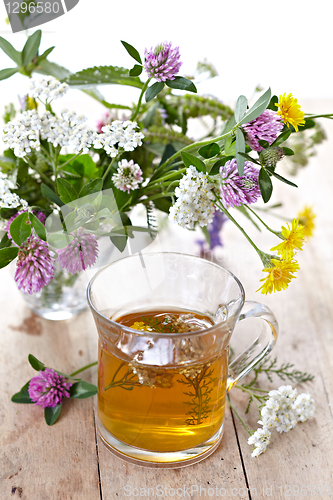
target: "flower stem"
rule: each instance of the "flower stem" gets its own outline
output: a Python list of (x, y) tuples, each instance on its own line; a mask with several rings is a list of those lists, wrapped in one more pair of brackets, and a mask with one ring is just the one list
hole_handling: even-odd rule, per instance
[(212, 138), (207, 140), (192, 143), (192, 144), (186, 146), (178, 151), (164, 162), (164, 163), (160, 166), (164, 168), (171, 163), (179, 156), (180, 156), (182, 152), (185, 152), (198, 147), (204, 146), (213, 142), (217, 142), (229, 136), (230, 135), (234, 134), (235, 130), (233, 129), (213, 139)]
[(70, 159), (64, 163), (59, 166), (59, 169), (61, 169), (65, 166), (71, 162), (75, 159), (82, 154), (82, 151), (80, 152), (75, 155)]
[(280, 231), (276, 231), (272, 229), (260, 218), (256, 212), (247, 205), (243, 205), (245, 209), (246, 209), (252, 212), (264, 226), (266, 229), (277, 236), (282, 239), (285, 239)]
[(326, 114), (320, 114), (316, 115), (306, 114), (305, 112), (305, 118), (313, 119), (316, 118), (322, 118), (320, 117), (326, 118), (333, 119), (333, 115), (332, 113)]
[(45, 182), (48, 185), (53, 187), (53, 184), (47, 176), (37, 168), (37, 166), (32, 163), (28, 156), (25, 158), (24, 159), (32, 169), (36, 171)]
[(103, 182), (104, 182), (115, 161), (118, 155), (117, 156), (113, 158), (111, 162), (104, 173), (102, 177)]
[(227, 401), (232, 410), (238, 418), (250, 436), (252, 435), (250, 431), (242, 419), (233, 405), (228, 397), (227, 396)]
[(255, 244), (245, 231), (239, 224), (231, 215), (226, 208), (223, 207), (222, 204), (216, 203), (216, 205), (238, 228), (243, 234), (256, 251), (262, 260), (262, 255), (263, 253)]
[(70, 374), (70, 377), (72, 377), (78, 374), (79, 373), (83, 372), (84, 370), (89, 369), (89, 368), (98, 364), (98, 361), (96, 361), (91, 363), (87, 365), (86, 365), (83, 367)]
[(138, 114), (140, 109), (143, 96), (147, 88), (149, 83), (151, 80), (151, 78), (149, 78), (145, 83), (140, 94), (137, 106), (132, 116), (131, 117), (131, 121), (133, 121), (136, 117)]
[(148, 183), (146, 187), (142, 190), (145, 191), (166, 180), (172, 179), (174, 177), (180, 174), (185, 173), (186, 169), (187, 168), (184, 168), (167, 174), (162, 177), (159, 178), (150, 183)]

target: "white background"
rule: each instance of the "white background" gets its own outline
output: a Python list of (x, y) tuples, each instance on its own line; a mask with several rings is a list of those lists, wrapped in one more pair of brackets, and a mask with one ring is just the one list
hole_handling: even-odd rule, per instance
[[(49, 58), (73, 71), (97, 65), (120, 65), (128, 68), (134, 63), (120, 43), (120, 38), (134, 45), (142, 55), (145, 47), (151, 47), (166, 39), (179, 46), (183, 63), (180, 74), (187, 75), (193, 74), (198, 60), (208, 59), (217, 69), (219, 76), (198, 85), (198, 92), (213, 94), (228, 103), (236, 100), (239, 94), (244, 94), (250, 99), (256, 86), (260, 85), (264, 88), (271, 86), (273, 93), (291, 93), (301, 101), (311, 98), (333, 98), (332, 59), (332, 19), (333, 9), (331, 0), (282, 0), (278, 1), (270, 0), (206, 0), (201, 2), (178, 0), (158, 1), (80, 0), (79, 4), (71, 11), (63, 16), (42, 26), (43, 33), (41, 51), (52, 45), (57, 46)], [(103, 107), (78, 91), (72, 91), (61, 103), (61, 107), (69, 106), (89, 116), (90, 120), (96, 121), (103, 112)], [(11, 100), (17, 102), (17, 94), (27, 90), (28, 80), (19, 74), (6, 81), (0, 82), (0, 114), (4, 104)], [(102, 90), (108, 101), (126, 104), (137, 99), (139, 89), (103, 86)], [(0, 34), (21, 51), (26, 39), (26, 33), (13, 34), (3, 20), (0, 24)], [(0, 57), (0, 69), (13, 66), (12, 61), (1, 50)], [(0, 10), (0, 19), (5, 19), (7, 13), (1, 1)]]

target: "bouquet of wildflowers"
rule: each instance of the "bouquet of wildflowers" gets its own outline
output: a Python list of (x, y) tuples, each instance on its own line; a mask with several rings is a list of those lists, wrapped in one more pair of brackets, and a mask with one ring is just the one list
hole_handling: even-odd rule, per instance
[[(239, 228), (260, 257), (267, 275), (259, 289), (263, 293), (286, 289), (299, 267), (294, 254), (302, 248), (305, 237), (311, 235), (314, 215), (309, 207), (297, 218), (293, 218), (279, 231), (270, 228), (258, 214), (256, 204), (261, 198), (267, 204), (273, 191), (273, 181), (283, 182), (294, 188), (295, 184), (281, 175), (278, 164), (284, 156), (293, 156), (289, 138), (313, 128), (317, 135), (303, 155), (310, 154), (313, 146), (325, 137), (314, 120), (322, 115), (305, 115), (292, 94), (271, 95), (270, 88), (250, 107), (245, 96), (239, 96), (234, 110), (213, 97), (198, 96), (193, 78), (180, 76), (181, 64), (179, 49), (166, 42), (145, 51), (143, 61), (137, 50), (125, 41), (121, 43), (135, 63), (131, 69), (107, 66), (89, 68), (73, 74), (65, 68), (47, 60), (53, 46), (40, 55), (41, 30), (29, 36), (21, 53), (0, 36), (0, 47), (17, 65), (0, 71), (0, 79), (8, 78), (18, 72), (28, 77), (26, 87), (22, 89), (21, 110), (17, 115), (12, 104), (6, 107), (3, 141), (6, 147), (0, 162), (0, 214), (3, 232), (0, 244), (0, 268), (17, 258), (15, 278), (19, 288), (30, 294), (39, 291), (53, 280), (56, 263), (73, 275), (95, 264), (98, 253), (98, 236), (106, 236), (122, 251), (135, 230), (153, 234), (157, 231), (155, 215), (156, 210), (169, 214), (170, 220), (188, 229), (200, 226), (212, 247), (219, 242), (216, 232), (228, 218)], [(97, 129), (89, 127), (84, 116), (67, 109), (56, 115), (52, 105), (54, 100), (61, 98), (72, 87), (78, 88), (103, 104), (109, 110)], [(275, 234), (279, 243), (271, 249), (274, 255), (261, 250), (239, 224), (236, 210)], [(134, 105), (107, 102), (96, 87), (115, 84), (136, 87), (140, 92), (138, 100)], [(201, 140), (195, 141), (187, 135), (188, 121), (193, 118), (201, 119), (208, 116), (212, 119), (213, 126)], [(145, 227), (133, 227), (130, 217), (132, 208), (139, 204), (146, 208), (147, 223)], [(214, 74), (213, 68), (206, 62), (198, 67)]]

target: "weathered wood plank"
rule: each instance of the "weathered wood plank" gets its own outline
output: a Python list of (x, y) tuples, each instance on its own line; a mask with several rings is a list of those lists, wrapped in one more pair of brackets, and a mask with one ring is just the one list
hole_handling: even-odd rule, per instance
[[(227, 408), (225, 423), (225, 430), (221, 445), (212, 455), (202, 462), (192, 466), (179, 469), (158, 469), (144, 468), (129, 464), (116, 457), (106, 449), (99, 439), (99, 452), (103, 500), (123, 499), (129, 496), (140, 496), (145, 498), (156, 497), (162, 490), (165, 494), (159, 498), (183, 497), (196, 500), (206, 496), (212, 495), (214, 489), (214, 495), (231, 496), (231, 490), (244, 491), (247, 499), (247, 489), (230, 412)], [(149, 496), (147, 491), (150, 487)]]
[(85, 314), (66, 322), (50, 322), (38, 318), (23, 305), (11, 276), (3, 269), (1, 275), (1, 297), (2, 319), (0, 327), (0, 340), (1, 344), (0, 357), (1, 376), (0, 383), (1, 402), (0, 413), (1, 430), (0, 439), (0, 475), (1, 481), (0, 498), (4, 500), (11, 498), (34, 499), (38, 500), (81, 499), (98, 500), (100, 496), (99, 490), (92, 400), (66, 401), (59, 421), (53, 427), (48, 427), (44, 420), (42, 408), (31, 405), (22, 405), (11, 403), (10, 398), (28, 380), (36, 374), (27, 361), (28, 354), (32, 353), (46, 364), (68, 373), (90, 361), (90, 353), (87, 347), (85, 331)]
[[(333, 274), (333, 260), (332, 199), (333, 177), (331, 162), (333, 127), (331, 122), (324, 122), (330, 140), (318, 148), (318, 154), (296, 179), (302, 191), (292, 190), (279, 185), (272, 203), (283, 200), (285, 208), (280, 213), (295, 214), (306, 204), (312, 205), (317, 215), (315, 236), (305, 245), (304, 252), (297, 254), (301, 270), (287, 291), (267, 297), (253, 293), (258, 286), (258, 266), (252, 255), (243, 256), (239, 254), (236, 261), (231, 253), (227, 255), (229, 267), (238, 268), (236, 272), (243, 283), (250, 299), (261, 301), (269, 305), (276, 315), (280, 325), (280, 335), (273, 355), (277, 355), (280, 362), (293, 362), (298, 369), (315, 374), (315, 381), (298, 387), (299, 392), (311, 392), (317, 404), (315, 418), (300, 424), (287, 434), (272, 433), (271, 443), (265, 454), (256, 459), (250, 457), (251, 448), (247, 443), (247, 433), (236, 418), (236, 425), (243, 459), (250, 488), (256, 488), (260, 499), (270, 495), (274, 498), (312, 496), (316, 498), (329, 498), (319, 487), (328, 487), (333, 493), (333, 436), (332, 432), (333, 370), (333, 286), (330, 278)], [(247, 398), (235, 389), (231, 393), (232, 402), (240, 409), (245, 409)], [(258, 429), (258, 413), (253, 407), (245, 419), (250, 429)], [(238, 232), (229, 227), (234, 245), (242, 247)], [(276, 388), (289, 383), (277, 379), (273, 386), (263, 382), (262, 387)], [(269, 218), (272, 227), (278, 228), (280, 224), (278, 219)], [(258, 234), (256, 240), (264, 243), (265, 237)]]

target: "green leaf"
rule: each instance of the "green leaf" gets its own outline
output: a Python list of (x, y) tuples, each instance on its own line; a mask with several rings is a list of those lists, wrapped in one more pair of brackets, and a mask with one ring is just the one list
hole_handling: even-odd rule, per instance
[(192, 81), (184, 77), (179, 76), (175, 76), (175, 80), (166, 80), (166, 84), (169, 88), (176, 89), (184, 90), (192, 92), (197, 93), (197, 89)]
[(259, 140), (258, 142), (261, 147), (265, 149), (269, 147), (270, 146), (268, 141), (264, 140)]
[(277, 110), (278, 97), (275, 95), (274, 94), (271, 98), (269, 105), (268, 104), (267, 109), (270, 109), (276, 112)]
[[(91, 178), (98, 177), (98, 171), (95, 163), (89, 154), (83, 154), (76, 158), (71, 161), (70, 160), (76, 156), (73, 154), (66, 155), (60, 155), (59, 160), (64, 163), (69, 162), (65, 168), (70, 172), (76, 173), (82, 177)], [(61, 164), (59, 169), (62, 169)]]
[(164, 150), (161, 160), (159, 164), (159, 167), (176, 153), (176, 149), (174, 147), (170, 142), (169, 144), (167, 144)]
[(244, 116), (246, 112), (248, 103), (247, 99), (244, 95), (240, 95), (237, 100), (235, 110), (235, 119), (236, 123), (240, 122)]
[(123, 225), (124, 226), (119, 226), (112, 229), (110, 233), (111, 233), (110, 238), (111, 242), (117, 247), (120, 252), (123, 252), (125, 248), (127, 243), (128, 235), (126, 226), (131, 226), (132, 224), (131, 220), (130, 219), (127, 215), (126, 213), (122, 212), (120, 215)]
[(55, 46), (53, 46), (43, 52), (39, 57), (38, 55), (37, 62), (38, 63), (43, 60), (47, 58), (48, 55), (54, 50)]
[(167, 214), (169, 213), (170, 208), (173, 204), (174, 203), (171, 197), (166, 197), (168, 196), (154, 200), (155, 207), (159, 210)]
[(261, 115), (266, 108), (270, 101), (271, 95), (271, 89), (269, 88), (255, 103), (248, 111), (245, 115), (240, 121), (239, 123), (242, 124), (248, 123), (256, 118)]
[(184, 164), (187, 168), (192, 165), (193, 166), (199, 171), (206, 173), (206, 167), (204, 163), (197, 157), (191, 154), (186, 152), (182, 152), (181, 155), (182, 161), (183, 159)]
[(242, 175), (244, 170), (245, 161), (244, 157), (239, 153), (245, 153), (245, 140), (244, 135), (241, 129), (242, 128), (238, 128), (236, 132), (236, 157), (238, 172), (240, 176)]
[(42, 31), (38, 30), (30, 36), (26, 42), (22, 52), (22, 61), (24, 66), (25, 66), (32, 61), (35, 56), (37, 56), (39, 47), (40, 46)]
[(44, 225), (36, 216), (31, 213), (29, 213), (29, 218), (32, 225), (37, 234), (42, 240), (46, 241), (46, 230)]
[(235, 157), (231, 156), (225, 156), (217, 161), (213, 166), (209, 172), (210, 175), (215, 175), (219, 174), (220, 167), (225, 165), (226, 162), (233, 159)]
[(84, 185), (79, 194), (79, 197), (82, 198), (91, 194), (94, 193), (101, 191), (103, 186), (103, 179), (99, 178), (92, 180), (85, 185)]
[(295, 154), (293, 150), (289, 148), (285, 147), (281, 148), (284, 150), (284, 154), (287, 156), (291, 156)]
[(291, 134), (291, 131), (289, 130), (285, 130), (285, 131), (281, 133), (271, 145), (271, 147), (279, 146), (281, 144), (287, 140)]
[(13, 260), (17, 257), (18, 252), (19, 248), (15, 247), (8, 247), (6, 248), (1, 248), (0, 251), (0, 268), (2, 268), (6, 266)]
[(290, 181), (282, 176), (278, 174), (272, 169), (268, 167), (265, 168), (272, 174), (270, 175), (272, 175), (281, 181), (287, 184), (297, 188), (298, 186), (294, 183)]
[(110, 103), (104, 100), (102, 100), (101, 103), (106, 107), (109, 109), (118, 109), (131, 110), (133, 109), (129, 106), (123, 105), (118, 104)]
[(148, 87), (145, 93), (145, 98), (146, 102), (149, 102), (150, 101), (162, 91), (164, 87), (164, 82), (156, 82), (149, 87)]
[(100, 224), (98, 220), (94, 220), (94, 221), (88, 223), (84, 225), (84, 227), (86, 230), (91, 231), (93, 232), (98, 230), (100, 226)]
[(95, 385), (81, 380), (81, 381), (75, 383), (71, 386), (70, 391), (70, 396), (71, 398), (84, 399), (93, 396), (98, 393), (97, 392), (97, 386)]
[(23, 389), (22, 387), (21, 391), (13, 395), (11, 399), (12, 402), (22, 404), (32, 404), (34, 403), (31, 399), (27, 388)]
[(46, 198), (60, 207), (64, 205), (64, 204), (60, 199), (48, 186), (43, 183), (41, 185), (41, 191), (44, 197), (46, 197)]
[(121, 40), (122, 45), (124, 46), (127, 51), (129, 55), (142, 65), (142, 61), (139, 52), (133, 46), (126, 42)]
[(18, 72), (18, 68), (8, 68), (0, 71), (0, 80), (4, 80), (7, 79), (13, 75)]
[(70, 235), (63, 232), (59, 233), (52, 233), (48, 235), (48, 244), (58, 249), (61, 249), (68, 245), (74, 238)]
[(57, 64), (52, 62), (45, 59), (44, 59), (40, 61), (39, 62), (38, 66), (34, 71), (41, 74), (42, 74), (54, 76), (56, 78), (60, 80), (63, 80), (67, 78), (71, 75), (71, 72), (67, 69)]
[(213, 157), (220, 153), (220, 148), (218, 144), (216, 143), (211, 143), (199, 149), (199, 153), (203, 158), (208, 159)]
[(44, 409), (44, 415), (46, 423), (50, 426), (54, 424), (58, 418), (60, 414), (62, 405), (61, 403), (52, 408), (48, 407)]
[(57, 186), (61, 201), (66, 204), (67, 204), (78, 199), (78, 195), (75, 189), (69, 182), (64, 179), (61, 178), (57, 180)]
[(265, 170), (262, 167), (259, 173), (259, 185), (262, 197), (265, 203), (267, 203), (268, 202), (270, 198), (272, 193), (273, 187), (271, 180), (268, 174)]
[(143, 84), (138, 77), (133, 77), (129, 76), (129, 70), (123, 67), (105, 66), (95, 67), (97, 66), (83, 70), (69, 76), (66, 81), (71, 86), (79, 87), (109, 84), (115, 84), (131, 86), (142, 89)]
[[(316, 122), (314, 120), (305, 118), (305, 124), (303, 125), (299, 125), (298, 127), (298, 131), (301, 132), (307, 129), (313, 128), (316, 124)], [(292, 129), (293, 130), (295, 130), (293, 126)]]
[(0, 242), (0, 249), (8, 247), (12, 246), (11, 245), (11, 241), (8, 237), (7, 231), (6, 231), (2, 238)]
[(81, 179), (82, 176), (78, 174), (62, 169), (62, 172), (70, 179)]
[(31, 235), (31, 226), (28, 220), (28, 213), (24, 212), (17, 217), (13, 220), (10, 226), (10, 233), (13, 240), (20, 247), (24, 241)]
[(0, 37), (0, 47), (17, 65), (21, 65), (22, 63), (21, 59), (21, 55), (7, 40), (2, 37)]
[(130, 76), (134, 77), (138, 76), (142, 73), (143, 69), (144, 68), (140, 65), (134, 65), (132, 69), (129, 72)]
[(238, 153), (242, 156), (247, 160), (251, 162), (261, 166), (260, 162), (259, 162), (255, 159), (253, 158), (249, 155), (245, 153)]
[(126, 229), (123, 227), (116, 227), (111, 230), (111, 232), (110, 239), (113, 245), (115, 245), (117, 249), (121, 252), (123, 252), (126, 246), (128, 237)]
[(45, 366), (42, 362), (39, 361), (36, 357), (31, 354), (28, 355), (28, 360), (33, 369), (37, 371), (44, 371), (46, 367)]
[(64, 221), (66, 228), (68, 232), (72, 232), (75, 223), (76, 217), (76, 210), (72, 210), (74, 211), (69, 212), (64, 219)]

